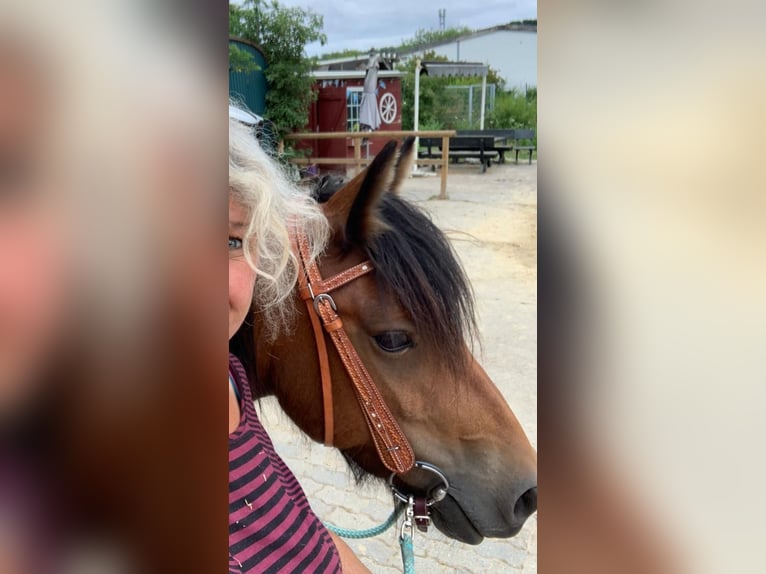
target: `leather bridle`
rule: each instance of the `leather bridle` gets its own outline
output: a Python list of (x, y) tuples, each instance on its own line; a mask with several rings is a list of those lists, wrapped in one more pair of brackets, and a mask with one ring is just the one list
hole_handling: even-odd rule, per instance
[(321, 377), (324, 419), (324, 443), (332, 447), (334, 434), (334, 417), (332, 397), (332, 381), (326, 344), (323, 330), (329, 335), (349, 375), (359, 404), (381, 461), (393, 474), (403, 474), (412, 469), (416, 463), (413, 449), (389, 409), (347, 334), (331, 293), (343, 286), (372, 271), (373, 267), (370, 261), (360, 263), (327, 279), (323, 279), (317, 263), (310, 258), (311, 251), (308, 238), (303, 231), (294, 229), (292, 234), (300, 269), (299, 274), (299, 295), (306, 303), (307, 311), (311, 321), (318, 352)]
[[(426, 533), (430, 523), (430, 507), (445, 498), (450, 487), (448, 479), (438, 467), (430, 463), (416, 460), (412, 446), (396, 421), (348, 336), (331, 293), (374, 270), (371, 261), (366, 260), (325, 280), (316, 261), (311, 259), (311, 249), (307, 235), (294, 227), (291, 234), (293, 249), (299, 263), (298, 284), (300, 297), (305, 303), (312, 326), (318, 354), (321, 377), (324, 425), (324, 444), (332, 447), (334, 436), (334, 417), (331, 374), (324, 331), (329, 335), (349, 375), (359, 404), (381, 461), (391, 473), (388, 482), (395, 499), (404, 503), (407, 509), (408, 517), (404, 524)], [(395, 483), (396, 477), (414, 468), (433, 473), (441, 482), (424, 497), (403, 492)]]

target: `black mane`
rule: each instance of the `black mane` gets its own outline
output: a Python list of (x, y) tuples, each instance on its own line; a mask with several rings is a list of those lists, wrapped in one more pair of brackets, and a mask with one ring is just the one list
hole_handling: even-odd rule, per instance
[[(421, 336), (430, 338), (442, 348), (449, 366), (456, 371), (464, 367), (466, 358), (463, 348), (465, 343), (472, 344), (477, 334), (473, 293), (471, 286), (450, 242), (425, 211), (392, 193), (385, 193), (378, 204), (378, 216), (385, 224), (385, 230), (372, 236), (363, 248), (382, 281), (383, 286), (391, 289), (418, 329)], [(336, 176), (325, 176), (316, 181), (313, 196), (318, 201), (323, 204), (342, 186), (343, 180)]]

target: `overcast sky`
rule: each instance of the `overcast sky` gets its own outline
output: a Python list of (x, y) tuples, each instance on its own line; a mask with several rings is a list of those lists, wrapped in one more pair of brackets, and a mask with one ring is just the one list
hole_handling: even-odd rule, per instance
[(485, 28), (517, 20), (537, 18), (537, 0), (358, 0), (354, 1), (340, 0), (279, 0), (282, 5), (309, 8), (324, 16), (324, 29), (328, 42), (323, 46), (312, 44), (306, 47), (310, 56), (352, 48), (365, 51), (374, 46), (378, 48), (398, 44), (404, 39), (412, 37), (418, 29), (439, 29), (438, 9), (446, 8), (446, 27), (468, 26), (473, 29)]

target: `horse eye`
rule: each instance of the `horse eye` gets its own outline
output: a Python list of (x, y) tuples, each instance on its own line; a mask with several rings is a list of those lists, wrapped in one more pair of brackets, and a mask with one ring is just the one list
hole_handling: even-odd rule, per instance
[(384, 352), (393, 353), (401, 352), (413, 346), (413, 342), (408, 333), (401, 331), (390, 331), (379, 334), (374, 337), (377, 344)]

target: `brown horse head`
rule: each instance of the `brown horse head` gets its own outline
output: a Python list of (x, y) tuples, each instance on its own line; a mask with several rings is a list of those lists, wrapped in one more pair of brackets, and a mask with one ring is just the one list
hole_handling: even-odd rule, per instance
[[(400, 158), (412, 149), (412, 141), (407, 141), (400, 156), (391, 141), (367, 169), (329, 196), (322, 208), (332, 227), (332, 239), (318, 266), (326, 278), (369, 259), (374, 270), (332, 293), (348, 336), (419, 459), (438, 466), (451, 483), (446, 497), (432, 506), (432, 518), (439, 529), (452, 538), (477, 545), (485, 537), (511, 537), (519, 531), (528, 516), (536, 510), (536, 455), (514, 414), (471, 352), (475, 326), (472, 290), (448, 240), (423, 212), (396, 195), (407, 170), (408, 162)], [(313, 331), (303, 303), (296, 297), (299, 314), (293, 331), (269, 342), (259, 335), (256, 319), (256, 362), (261, 394), (275, 393), (283, 409), (309, 436), (321, 442), (324, 428), (319, 365)], [(335, 418), (333, 443), (356, 468), (381, 478), (389, 475), (378, 456), (350, 380), (339, 357), (328, 338)], [(415, 469), (396, 479), (414, 491), (427, 493), (439, 485), (433, 474)]]

